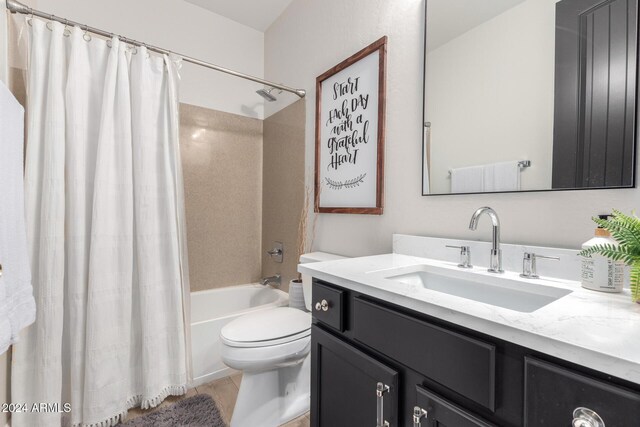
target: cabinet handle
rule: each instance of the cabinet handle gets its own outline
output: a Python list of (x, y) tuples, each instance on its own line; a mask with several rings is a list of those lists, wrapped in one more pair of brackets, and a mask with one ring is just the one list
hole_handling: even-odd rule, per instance
[(321, 302), (317, 302), (315, 306), (316, 311), (328, 311), (329, 307), (329, 304), (326, 299), (323, 299)]
[(421, 427), (421, 420), (427, 418), (427, 411), (422, 408), (418, 406), (414, 406), (413, 411), (413, 427)]
[(605, 427), (605, 424), (601, 417), (594, 411), (590, 409), (582, 407), (577, 407), (573, 412), (573, 416), (572, 427)]
[(389, 422), (384, 419), (384, 394), (390, 391), (390, 387), (381, 382), (378, 382), (376, 387), (377, 405), (376, 427), (389, 427)]

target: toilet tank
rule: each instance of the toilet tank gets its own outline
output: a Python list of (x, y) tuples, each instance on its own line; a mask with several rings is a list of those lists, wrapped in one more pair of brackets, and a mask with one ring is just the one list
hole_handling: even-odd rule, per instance
[[(315, 262), (321, 262), (342, 259), (347, 258), (342, 256), (323, 252), (314, 252), (310, 253), (301, 255), (299, 260), (300, 264)], [(307, 310), (312, 311), (312, 297), (311, 293), (312, 285), (312, 277), (302, 274), (302, 284), (305, 303)]]

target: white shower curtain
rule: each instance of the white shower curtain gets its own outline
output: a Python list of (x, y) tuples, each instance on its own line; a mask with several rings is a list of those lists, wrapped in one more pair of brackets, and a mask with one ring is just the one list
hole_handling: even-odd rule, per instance
[[(188, 289), (183, 190), (178, 141), (177, 68), (169, 57), (150, 56), (144, 47), (134, 51), (114, 37), (109, 43), (75, 28), (68, 34), (62, 24), (32, 19), (29, 29), (28, 106), (28, 131), (25, 178), (27, 230), (37, 311), (37, 322), (25, 331), (13, 351), (12, 378), (12, 402), (27, 403), (28, 412), (13, 414), (13, 427), (27, 427), (67, 425), (114, 426), (131, 406), (155, 407), (168, 395), (184, 394), (188, 383), (183, 292)], [(33, 403), (58, 404), (62, 413), (46, 410), (33, 412)]]

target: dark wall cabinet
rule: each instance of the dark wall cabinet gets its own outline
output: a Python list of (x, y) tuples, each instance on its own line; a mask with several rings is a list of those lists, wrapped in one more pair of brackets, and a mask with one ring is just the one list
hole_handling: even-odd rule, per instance
[(591, 420), (574, 421), (574, 411), (582, 407), (588, 410), (576, 413), (582, 416), (590, 410), (598, 414), (607, 427), (640, 427), (640, 386), (506, 342), (352, 291), (314, 279), (313, 302), (311, 427), (549, 427), (567, 427), (571, 426), (600, 427)]

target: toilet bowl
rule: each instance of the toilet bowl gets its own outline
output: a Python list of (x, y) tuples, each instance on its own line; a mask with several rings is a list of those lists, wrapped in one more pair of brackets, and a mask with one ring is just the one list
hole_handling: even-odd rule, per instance
[(274, 427), (285, 423), (305, 413), (309, 409), (310, 387), (310, 338), (311, 314), (297, 309), (286, 307), (280, 307), (242, 316), (226, 325), (221, 331), (222, 351), (222, 361), (231, 368), (244, 371), (231, 422), (231, 427), (246, 427), (255, 426)]
[[(307, 412), (310, 405), (310, 381), (311, 313), (288, 307), (278, 307), (244, 315), (232, 321), (223, 327), (220, 334), (222, 345), (222, 360), (229, 367), (243, 371), (243, 376), (231, 421), (231, 427), (274, 427), (279, 426)], [(301, 262), (311, 262), (342, 258), (335, 255), (319, 253), (314, 253), (301, 256)], [(305, 303), (308, 311), (311, 307), (310, 280), (306, 280)]]

